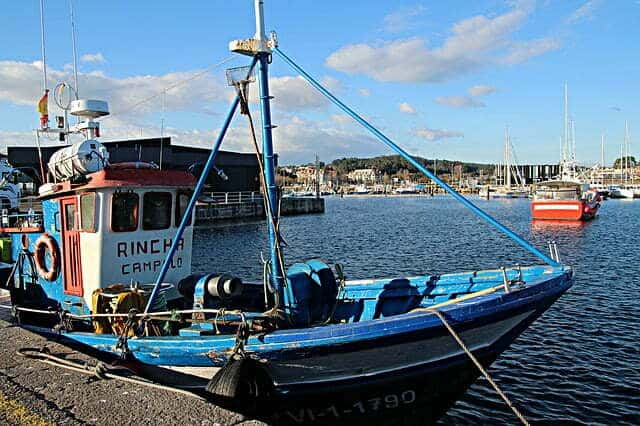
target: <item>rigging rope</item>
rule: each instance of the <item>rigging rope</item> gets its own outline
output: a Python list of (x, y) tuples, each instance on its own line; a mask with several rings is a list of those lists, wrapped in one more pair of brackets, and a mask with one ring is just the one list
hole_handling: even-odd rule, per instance
[(456, 341), (496, 391), (499, 395), (517, 416), (523, 425), (529, 426), (529, 423), (519, 410), (517, 409), (506, 395), (495, 382), (477, 359), (471, 352), (459, 336), (447, 321), (442, 312), (434, 309), (430, 309), (441, 321)]
[[(240, 84), (246, 85), (247, 82), (236, 84), (237, 91), (241, 104), (241, 110), (243, 114), (247, 115), (250, 130), (258, 164), (259, 165), (261, 189), (266, 214), (270, 221), (276, 235), (275, 242), (276, 253), (281, 273), (284, 275), (286, 270), (283, 257), (281, 244), (282, 238), (280, 234), (280, 206), (278, 206), (277, 218), (274, 218), (271, 201), (265, 180), (265, 176), (264, 165), (261, 157), (252, 116), (249, 107), (249, 100), (248, 102), (246, 87), (240, 87)], [(276, 297), (277, 302), (275, 306), (276, 310), (279, 306), (279, 299)]]
[(221, 66), (239, 57), (236, 55), (227, 58), (219, 62), (208, 67), (201, 71), (185, 79), (179, 81), (171, 85), (166, 87), (160, 92), (146, 98), (119, 112), (110, 114), (110, 115), (101, 118), (101, 122), (111, 117), (123, 115), (156, 98), (175, 88), (187, 83), (200, 77), (212, 70)]

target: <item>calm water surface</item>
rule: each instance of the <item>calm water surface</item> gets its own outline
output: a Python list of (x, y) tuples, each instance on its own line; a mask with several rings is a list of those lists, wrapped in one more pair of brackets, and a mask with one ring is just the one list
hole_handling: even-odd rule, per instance
[[(527, 200), (495, 201), (476, 200), (476, 204), (545, 251), (547, 240), (558, 241), (562, 261), (574, 267), (576, 274), (575, 286), (517, 340), (490, 368), (491, 374), (530, 421), (535, 423), (590, 424), (640, 424), (640, 245), (637, 238), (640, 227), (640, 201), (612, 200), (604, 202), (599, 218), (587, 224), (531, 223)], [(326, 198), (326, 214), (283, 218), (282, 229), (289, 246), (286, 250), (286, 264), (315, 257), (344, 264), (348, 279), (427, 274), (493, 268), (505, 265), (537, 263), (536, 259), (482, 222), (453, 199), (446, 197), (364, 197), (360, 198)], [(230, 272), (247, 279), (261, 279), (261, 251), (267, 256), (264, 222), (195, 230), (193, 270), (203, 272)], [(481, 377), (442, 420), (441, 424), (515, 424), (517, 420), (485, 380)]]

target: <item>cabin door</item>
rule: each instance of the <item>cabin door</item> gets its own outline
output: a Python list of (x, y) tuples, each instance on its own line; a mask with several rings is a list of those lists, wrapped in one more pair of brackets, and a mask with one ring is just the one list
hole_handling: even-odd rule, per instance
[(61, 209), (62, 243), (63, 250), (62, 255), (63, 276), (64, 284), (64, 293), (68, 295), (83, 296), (83, 286), (82, 279), (79, 224), (78, 200), (76, 196), (61, 199), (60, 204)]

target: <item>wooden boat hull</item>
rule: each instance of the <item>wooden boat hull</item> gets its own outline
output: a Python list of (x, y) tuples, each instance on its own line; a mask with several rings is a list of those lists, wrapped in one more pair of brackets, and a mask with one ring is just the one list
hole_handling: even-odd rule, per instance
[(596, 217), (600, 204), (597, 202), (591, 202), (583, 200), (534, 200), (531, 204), (531, 211), (532, 219), (539, 220), (560, 220), (579, 221), (590, 220)]

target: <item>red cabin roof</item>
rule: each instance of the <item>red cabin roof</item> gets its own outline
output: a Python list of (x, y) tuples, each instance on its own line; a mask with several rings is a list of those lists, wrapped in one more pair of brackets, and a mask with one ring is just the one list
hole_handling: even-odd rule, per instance
[(109, 167), (97, 172), (86, 175), (87, 183), (72, 183), (69, 181), (62, 182), (55, 184), (53, 191), (42, 195), (42, 198), (47, 198), (70, 192), (91, 190), (92, 189), (127, 187), (157, 186), (176, 187), (194, 187), (197, 179), (191, 174), (185, 171), (167, 170), (160, 170), (155, 168), (115, 167)]

